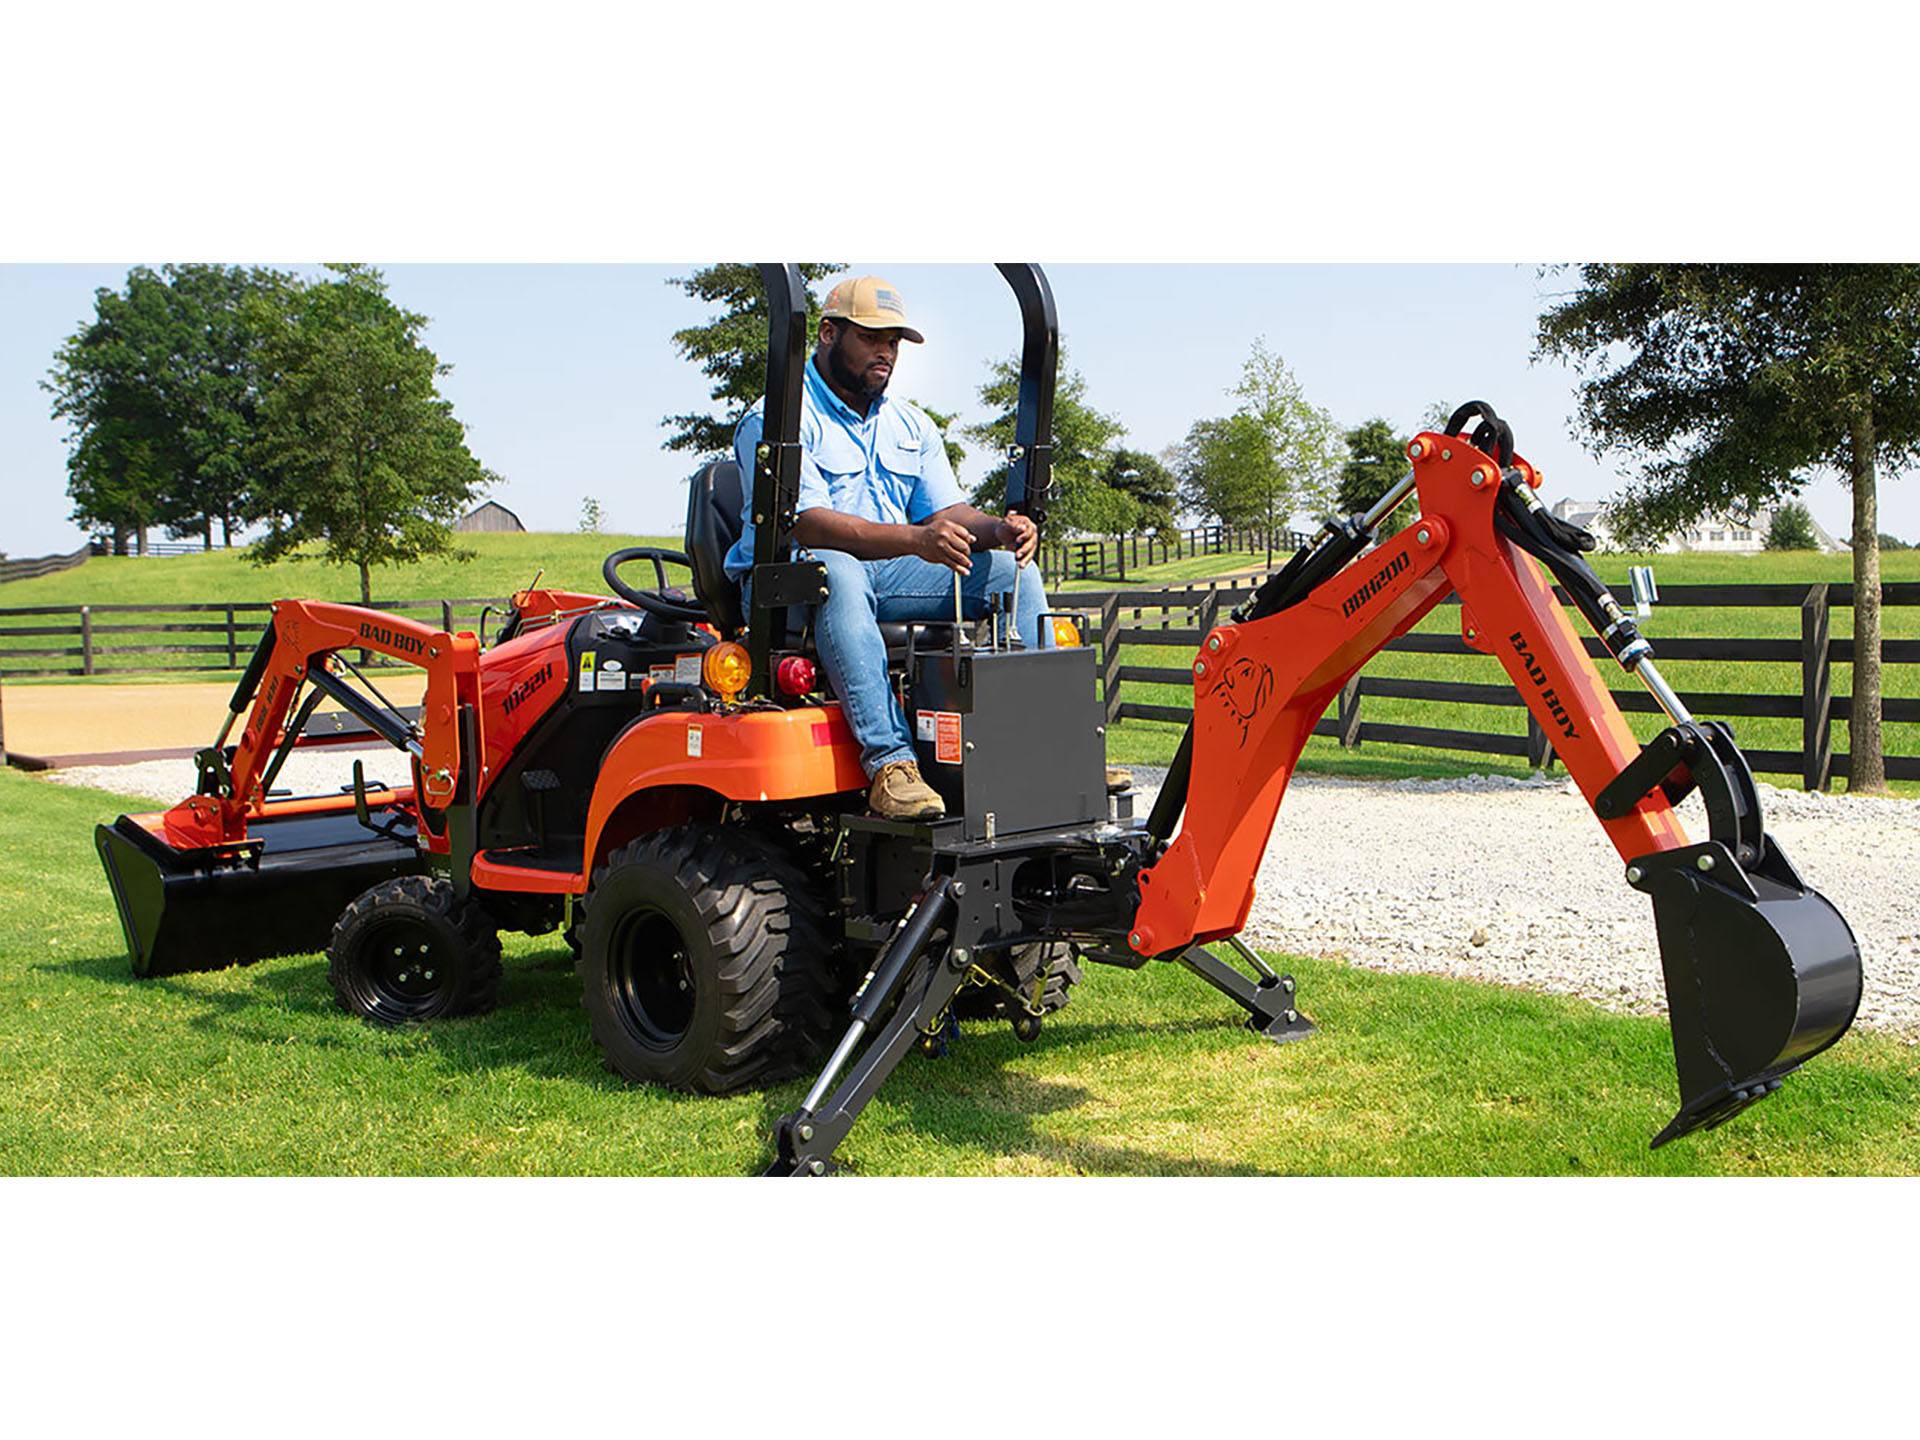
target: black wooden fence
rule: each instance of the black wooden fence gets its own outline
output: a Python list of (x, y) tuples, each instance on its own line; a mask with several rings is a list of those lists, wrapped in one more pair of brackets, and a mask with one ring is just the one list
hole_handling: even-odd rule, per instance
[(82, 546), (72, 553), (20, 559), (0, 559), (0, 583), (37, 578), (71, 569), (85, 563), (96, 550), (91, 544)]
[[(220, 603), (68, 605), (0, 608), (0, 677), (43, 677), (156, 674), (237, 669), (246, 662), (269, 618), (271, 601)], [(496, 629), (506, 602), (499, 598), (375, 600), (372, 608), (403, 615), (445, 629)], [(376, 654), (369, 664), (399, 665)]]
[[(1663, 661), (1771, 662), (1798, 665), (1800, 683), (1795, 693), (1761, 693), (1756, 689), (1679, 692), (1684, 703), (1702, 717), (1799, 719), (1800, 747), (1746, 749), (1756, 772), (1799, 775), (1807, 789), (1824, 788), (1849, 757), (1832, 749), (1831, 726), (1850, 719), (1850, 696), (1834, 693), (1832, 666), (1852, 663), (1852, 640), (1833, 633), (1831, 610), (1851, 606), (1851, 585), (1824, 584), (1668, 585), (1662, 591), (1663, 607), (1794, 609), (1799, 615), (1799, 638), (1682, 637), (1654, 631), (1655, 650)], [(245, 663), (269, 615), (267, 601), (168, 605), (43, 606), (0, 609), (0, 678), (125, 675), (236, 670)], [(1145, 685), (1190, 687), (1189, 663), (1209, 627), (1252, 593), (1251, 586), (1214, 585), (1066, 592), (1056, 602), (1092, 616), (1108, 724), (1134, 719), (1186, 723), (1191, 705), (1127, 696)], [(1550, 742), (1528, 713), (1527, 732), (1399, 723), (1363, 718), (1367, 697), (1512, 711), (1525, 706), (1511, 685), (1363, 673), (1349, 684), (1316, 732), (1351, 747), (1367, 741), (1524, 758), (1538, 768), (1552, 763)], [(493, 598), (378, 600), (375, 606), (445, 628), (487, 633), (497, 628), (504, 602)], [(1882, 720), (1890, 725), (1920, 723), (1920, 700), (1897, 693), (1920, 687), (1892, 683), (1920, 660), (1920, 640), (1890, 639), (1881, 642), (1887, 685)], [(1442, 656), (1474, 655), (1455, 632), (1415, 632), (1389, 644), (1387, 651)], [(1657, 714), (1653, 697), (1610, 666), (1616, 701), (1628, 713)], [(1920, 606), (1920, 582), (1883, 585), (1883, 608)], [(1890, 743), (1886, 763), (1890, 779), (1920, 779), (1920, 755), (1895, 753)], [(1135, 663), (1141, 646), (1167, 649), (1163, 664)], [(1599, 640), (1588, 637), (1587, 650), (1597, 659), (1606, 659)], [(375, 654), (372, 665), (398, 664)]]
[(1313, 538), (1299, 531), (1216, 525), (1178, 531), (1044, 542), (1038, 556), (1043, 577), (1051, 584), (1067, 580), (1126, 580), (1130, 572), (1136, 574), (1143, 568), (1197, 556), (1241, 553), (1282, 561)]
[[(1835, 771), (1844, 772), (1850, 756), (1832, 748), (1831, 726), (1851, 719), (1851, 697), (1834, 693), (1832, 667), (1853, 662), (1853, 641), (1833, 634), (1831, 610), (1851, 607), (1850, 584), (1670, 585), (1662, 588), (1663, 608), (1788, 608), (1798, 612), (1799, 639), (1653, 636), (1658, 658), (1667, 661), (1773, 662), (1798, 665), (1800, 682), (1796, 693), (1676, 690), (1692, 712), (1706, 718), (1767, 717), (1801, 721), (1799, 748), (1743, 748), (1756, 773), (1798, 775), (1806, 789), (1826, 789)], [(1189, 662), (1210, 627), (1253, 592), (1249, 587), (1195, 587), (1069, 593), (1060, 600), (1095, 616), (1107, 723), (1138, 719), (1187, 723), (1191, 701), (1181, 704), (1127, 698), (1127, 685), (1191, 686)], [(1314, 733), (1354, 747), (1367, 741), (1524, 758), (1538, 769), (1553, 763), (1551, 743), (1528, 712), (1526, 733), (1367, 721), (1362, 712), (1367, 696), (1523, 711), (1525, 707), (1513, 686), (1361, 673), (1350, 682)], [(1585, 645), (1593, 658), (1606, 661), (1616, 703), (1629, 714), (1659, 714), (1654, 698), (1611, 662), (1599, 639), (1587, 635)], [(1478, 655), (1454, 633), (1413, 632), (1387, 645), (1386, 651), (1446, 656)], [(1883, 692), (1917, 688), (1891, 683), (1903, 667), (1920, 664), (1920, 640), (1882, 639)], [(1920, 698), (1883, 698), (1882, 720), (1887, 725), (1920, 723)], [(1882, 586), (1883, 610), (1920, 605), (1920, 582)], [(1920, 779), (1920, 755), (1893, 753), (1890, 745), (1885, 772), (1892, 779)], [(1185, 652), (1159, 665), (1131, 663), (1140, 646)]]

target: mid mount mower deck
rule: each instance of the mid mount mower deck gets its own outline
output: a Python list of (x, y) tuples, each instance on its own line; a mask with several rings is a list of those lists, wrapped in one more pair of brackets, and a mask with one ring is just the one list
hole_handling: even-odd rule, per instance
[[(741, 478), (733, 464), (709, 465), (692, 483), (685, 555), (634, 549), (608, 557), (610, 597), (522, 591), (493, 644), (349, 606), (283, 601), (235, 692), (226, 729), (201, 757), (198, 793), (163, 814), (124, 817), (97, 836), (138, 974), (165, 973), (326, 946), (341, 1005), (378, 1023), (481, 1011), (494, 1002), (501, 928), (564, 931), (575, 948), (589, 1023), (610, 1067), (630, 1079), (719, 1094), (823, 1064), (799, 1108), (777, 1123), (772, 1174), (824, 1174), (861, 1111), (910, 1049), (943, 1047), (958, 1015), (1003, 1015), (1030, 1041), (1090, 961), (1132, 969), (1171, 960), (1213, 985), (1274, 1041), (1309, 1033), (1292, 984), (1241, 943), (1259, 861), (1305, 739), (1335, 695), (1368, 659), (1457, 590), (1465, 644), (1497, 658), (1560, 754), (1656, 917), (1682, 1102), (1654, 1144), (1730, 1119), (1847, 1031), (1861, 997), (1860, 955), (1843, 917), (1800, 878), (1763, 827), (1754, 780), (1725, 725), (1695, 721), (1653, 665), (1651, 647), (1578, 553), (1588, 539), (1546, 512), (1505, 422), (1478, 401), (1410, 443), (1411, 472), (1367, 514), (1332, 521), (1237, 612), (1202, 635), (1193, 660), (1194, 716), (1150, 817), (1105, 792), (1102, 715), (1076, 617), (1049, 616), (1056, 647), (1025, 649), (995, 612), (983, 640), (968, 625), (888, 627), (893, 677), (948, 818), (912, 825), (867, 817), (858, 748), (790, 616), (825, 596), (825, 567), (789, 554), (797, 497), (806, 297), (795, 267), (765, 266), (771, 325), (767, 409), (750, 495), (757, 529), (750, 613), (720, 564), (742, 521)], [(415, 758), (412, 788), (295, 800), (275, 797), (271, 782), (323, 695)], [(1039, 267), (1006, 264), (1026, 336), (1007, 502), (1045, 522), (1058, 322)], [(1646, 683), (1673, 723), (1644, 749), (1636, 743), (1541, 567), (1562, 585), (1611, 657)], [(427, 697), (417, 726), (386, 705), (346, 656), (373, 649), (428, 670)], [(1696, 786), (1707, 801), (1708, 839), (1689, 841), (1672, 807)], [(1382, 521), (1417, 492), (1419, 520), (1376, 545)], [(656, 565), (656, 588), (632, 589), (617, 573), (633, 560)], [(666, 561), (692, 568), (692, 596), (664, 587)]]

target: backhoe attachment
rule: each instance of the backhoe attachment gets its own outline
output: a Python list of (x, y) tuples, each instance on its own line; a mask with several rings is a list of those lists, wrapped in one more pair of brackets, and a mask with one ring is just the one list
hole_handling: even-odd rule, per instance
[[(1653, 1144), (1720, 1123), (1778, 1088), (1783, 1077), (1844, 1035), (1859, 1005), (1862, 983), (1859, 947), (1839, 911), (1801, 879), (1764, 828), (1753, 776), (1725, 724), (1696, 722), (1653, 664), (1653, 648), (1581, 556), (1592, 538), (1548, 512), (1533, 493), (1540, 477), (1514, 450), (1511, 430), (1481, 401), (1409, 443), (1413, 470), (1366, 514), (1329, 521), (1321, 536), (1266, 582), (1244, 608), (1206, 634), (1194, 662), (1194, 718), (1147, 824), (1166, 848), (1139, 879), (1141, 900), (1126, 943), (1142, 957), (1164, 956), (1239, 932), (1252, 905), (1254, 877), (1292, 770), (1326, 706), (1369, 659), (1457, 590), (1466, 646), (1497, 658), (1599, 818), (1635, 886), (1653, 899), (1680, 1089), (1680, 1109)], [(1644, 682), (1673, 724), (1643, 749), (1636, 741), (1541, 567), (1549, 570), (1619, 664)], [(1707, 804), (1709, 839), (1690, 842), (1672, 807), (1697, 787)], [(1365, 549), (1388, 514), (1417, 491), (1420, 517), (1370, 551)]]

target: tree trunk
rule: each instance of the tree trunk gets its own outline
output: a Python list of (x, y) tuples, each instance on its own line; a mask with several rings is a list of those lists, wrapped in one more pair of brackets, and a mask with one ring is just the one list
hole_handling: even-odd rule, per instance
[(113, 533), (113, 555), (124, 557), (128, 552), (129, 530), (124, 526), (115, 526)]
[(148, 552), (147, 529), (146, 525), (142, 524), (137, 528), (137, 554), (144, 557)]
[(1875, 458), (1875, 432), (1871, 409), (1864, 405), (1854, 413), (1850, 428), (1850, 466), (1853, 497), (1853, 641), (1854, 645), (1849, 724), (1849, 793), (1886, 793), (1886, 779), (1882, 740), (1881, 654), (1881, 608)]
[(204, 517), (203, 530), (203, 549), (207, 552), (213, 551), (213, 518), (210, 514)]
[(231, 515), (221, 515), (222, 548), (231, 550), (233, 542), (233, 527)]
[(360, 596), (362, 605), (370, 605), (371, 600), (370, 581), (370, 569), (366, 563), (362, 562), (358, 565), (360, 580)]

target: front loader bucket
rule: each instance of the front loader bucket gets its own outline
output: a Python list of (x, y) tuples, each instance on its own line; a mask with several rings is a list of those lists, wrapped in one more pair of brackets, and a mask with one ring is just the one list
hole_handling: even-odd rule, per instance
[(177, 851), (157, 834), (162, 816), (121, 816), (114, 825), (96, 827), (96, 844), (115, 899), (135, 975), (147, 977), (215, 969), (277, 955), (325, 949), (336, 920), (353, 897), (387, 879), (424, 870), (424, 858), (415, 846), (412, 816), (400, 805), (370, 811), (371, 827), (362, 824), (350, 808), (307, 809), (249, 819), (248, 842), (224, 851)]
[(1680, 1110), (1652, 1142), (1654, 1148), (1691, 1131), (1716, 1126), (1781, 1086), (1784, 1076), (1840, 1038), (1853, 1022), (1862, 994), (1861, 960), (1856, 940), (1841, 913), (1823, 896), (1806, 886), (1770, 837), (1764, 838), (1758, 863), (1746, 870), (1717, 841), (1669, 851), (1634, 862), (1638, 887), (1651, 893), (1662, 957), (1681, 1098)]

